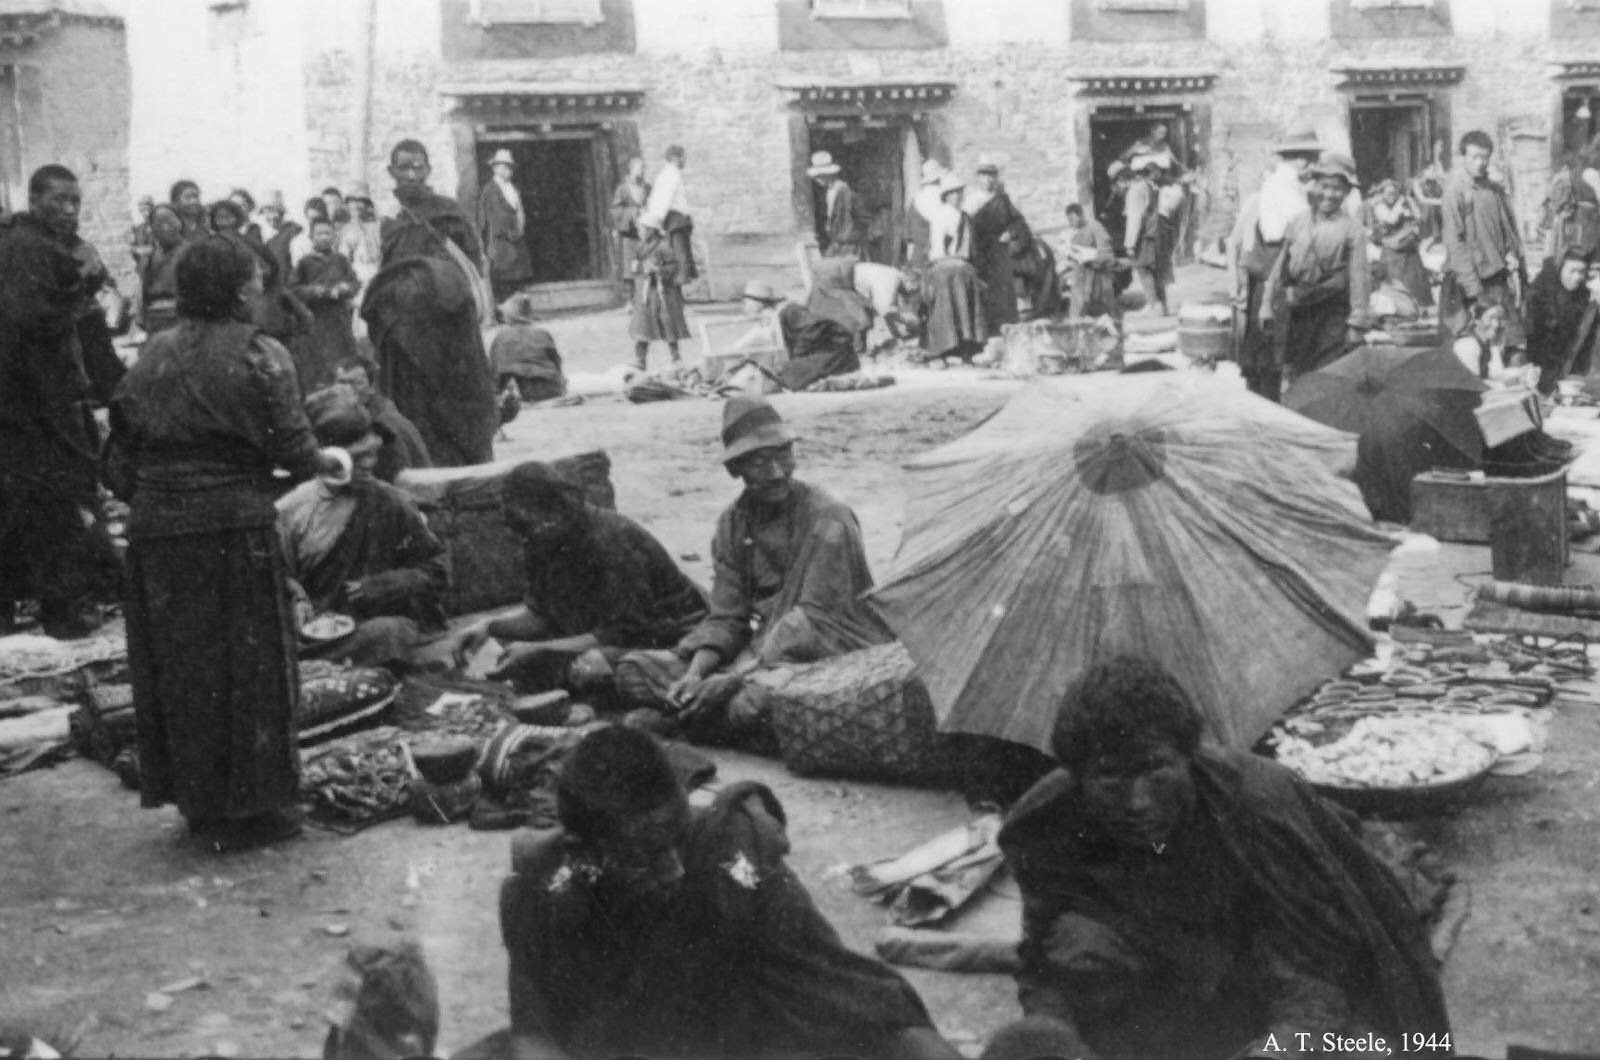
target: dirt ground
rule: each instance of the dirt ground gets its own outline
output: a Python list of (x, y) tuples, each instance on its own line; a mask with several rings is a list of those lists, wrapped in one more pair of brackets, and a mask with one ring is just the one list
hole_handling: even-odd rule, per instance
[[(349, 945), (416, 936), (440, 982), (443, 1006), (440, 1056), (505, 1023), (505, 964), (496, 921), (496, 885), (508, 866), (508, 835), (394, 822), (348, 839), (317, 831), (279, 848), (215, 858), (189, 852), (175, 810), (144, 811), (111, 774), (83, 760), (0, 783), (0, 1022), (83, 1034), (79, 1054), (318, 1056), (331, 995)], [(1460, 815), (1428, 822), (1428, 833), (1470, 892), (1470, 909), (1446, 965), (1447, 990), (1459, 1051), (1500, 1058), (1508, 1041), (1573, 1050), (1600, 1043), (1600, 1008), (1593, 1003), (1600, 974), (1600, 846), (1594, 842), (1600, 767), (1600, 709), (1564, 708), (1553, 721), (1545, 765), (1527, 778), (1494, 778)], [(738, 489), (717, 464), (720, 407), (701, 400), (633, 407), (612, 396), (567, 409), (525, 413), (512, 425), (502, 455), (558, 454), (598, 446), (610, 453), (619, 509), (649, 526), (695, 578), (707, 579), (712, 522)], [(775, 402), (800, 435), (800, 476), (825, 485), (856, 507), (875, 571), (886, 570), (898, 539), (902, 505), (901, 460), (965, 433), (1021, 385), (954, 370), (921, 373), (888, 390), (856, 394), (789, 396)], [(957, 793), (794, 778), (777, 762), (717, 752), (721, 780), (755, 778), (770, 783), (788, 809), (796, 869), (850, 945), (869, 951), (882, 911), (845, 891), (829, 870), (894, 854), (969, 818)], [(1006, 977), (910, 971), (942, 1031), (972, 1056), (988, 1033), (1017, 1014), (1012, 984)], [(627, 358), (626, 316), (614, 312), (553, 322), (571, 373), (598, 373)], [(180, 993), (165, 1011), (152, 1011), (145, 997), (165, 984), (203, 974), (208, 986)], [(1487, 550), (1449, 547), (1444, 556), (1452, 574), (1486, 571)], [(1459, 601), (1466, 580), (1445, 576), (1440, 587)], [(1570, 581), (1600, 581), (1600, 569), (1580, 568)]]

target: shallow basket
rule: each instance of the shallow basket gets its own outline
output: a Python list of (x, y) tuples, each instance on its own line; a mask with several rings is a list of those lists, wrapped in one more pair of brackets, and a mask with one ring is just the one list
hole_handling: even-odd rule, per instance
[(914, 661), (900, 644), (894, 642), (816, 663), (756, 672), (746, 682), (768, 703), (783, 762), (798, 776), (827, 775), (870, 779), (932, 782), (952, 776), (953, 756), (937, 729), (937, 720), (925, 687), (914, 675)]
[(1388, 818), (1409, 818), (1434, 815), (1446, 812), (1476, 792), (1492, 769), (1494, 762), (1492, 757), (1489, 763), (1474, 773), (1433, 784), (1398, 788), (1348, 787), (1318, 784), (1311, 785), (1318, 793), (1364, 815)]

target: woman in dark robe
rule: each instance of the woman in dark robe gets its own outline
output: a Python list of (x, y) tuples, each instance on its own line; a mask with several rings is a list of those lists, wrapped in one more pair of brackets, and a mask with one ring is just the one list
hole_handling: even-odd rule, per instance
[(175, 802), (194, 835), (216, 851), (275, 841), (298, 832), (295, 719), (299, 690), (296, 661), (297, 629), (274, 505), (274, 467), (305, 475), (337, 472), (341, 464), (317, 446), (303, 410), (289, 353), (247, 321), (247, 296), (258, 282), (256, 261), (238, 241), (213, 236), (191, 242), (177, 268), (179, 323), (149, 340), (112, 401), (108, 479), (129, 504), (126, 605), (128, 648), (139, 742), (142, 802), (148, 808)]
[(998, 166), (991, 162), (981, 161), (978, 167), (976, 184), (968, 187), (961, 208), (971, 221), (972, 244), (971, 261), (984, 286), (985, 318), (990, 336), (998, 335), (1004, 325), (1017, 322), (1019, 318), (1018, 302), (1014, 284), (1011, 244), (1019, 231), (1025, 229), (1025, 222), (999, 181)]
[(171, 206), (164, 204), (153, 209), (151, 222), (154, 244), (140, 271), (141, 296), (139, 316), (139, 324), (147, 334), (152, 335), (177, 323), (177, 299), (176, 266), (184, 246), (182, 220)]
[(627, 175), (614, 190), (609, 209), (609, 219), (617, 244), (618, 279), (621, 292), (631, 297), (636, 280), (630, 270), (638, 252), (640, 234), (637, 227), (637, 221), (649, 199), (652, 185), (644, 179), (645, 165), (643, 158), (633, 157), (627, 163)]

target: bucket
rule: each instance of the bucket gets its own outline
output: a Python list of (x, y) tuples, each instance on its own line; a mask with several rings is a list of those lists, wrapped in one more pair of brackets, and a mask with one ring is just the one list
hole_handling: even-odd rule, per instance
[(1192, 359), (1201, 360), (1233, 359), (1233, 312), (1231, 306), (1202, 304), (1181, 306), (1178, 316), (1177, 343), (1179, 352)]

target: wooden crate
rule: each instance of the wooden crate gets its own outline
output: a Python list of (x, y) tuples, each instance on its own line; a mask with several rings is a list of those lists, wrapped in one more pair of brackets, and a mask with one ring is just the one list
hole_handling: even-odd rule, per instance
[(1566, 503), (1566, 472), (1564, 468), (1549, 475), (1525, 479), (1479, 476), (1469, 479), (1447, 472), (1425, 472), (1412, 479), (1412, 531), (1445, 541), (1487, 545), (1494, 539), (1495, 513), (1499, 510), (1506, 537), (1514, 524), (1517, 533), (1554, 545), (1554, 551), (1565, 564), (1567, 549)]

